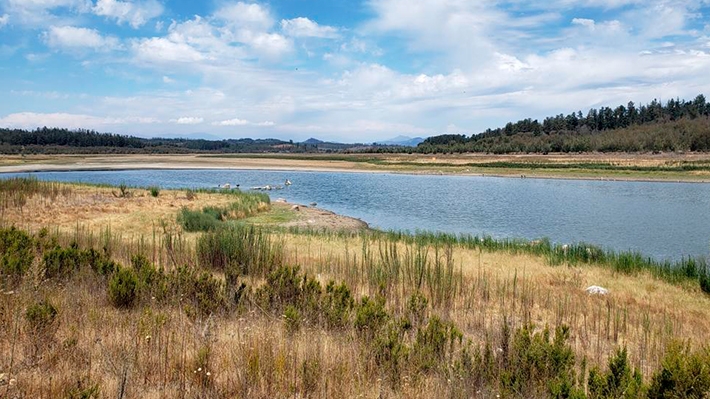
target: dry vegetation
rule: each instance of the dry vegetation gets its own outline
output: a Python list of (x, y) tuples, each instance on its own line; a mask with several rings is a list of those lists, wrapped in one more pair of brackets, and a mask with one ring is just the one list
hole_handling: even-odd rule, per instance
[[(685, 390), (685, 397), (704, 397), (710, 388), (709, 354), (702, 349), (710, 335), (710, 298), (690, 279), (670, 283), (643, 270), (627, 274), (602, 265), (563, 262), (553, 267), (547, 257), (519, 250), (494, 250), (490, 247), (358, 231), (309, 233), (292, 229), (265, 231), (237, 224), (203, 233), (184, 233), (175, 218), (181, 208), (229, 207), (238, 197), (214, 193), (199, 193), (191, 201), (185, 191), (161, 191), (156, 199), (145, 190), (131, 189), (134, 195), (122, 196), (119, 189), (42, 183), (34, 189), (24, 187), (24, 202), (5, 192), (2, 214), (3, 241), (19, 232), (6, 228), (12, 224), (31, 232), (30, 263), (20, 277), (2, 268), (0, 301), (0, 397), (117, 397), (121, 398), (302, 397), (503, 397), (642, 397), (660, 390), (660, 369), (690, 371), (696, 390)], [(120, 283), (118, 269), (135, 276), (135, 298), (121, 303), (110, 286)], [(609, 296), (589, 296), (583, 289), (592, 283), (610, 289)], [(3, 259), (20, 250), (0, 243)], [(610, 358), (623, 366), (606, 375)], [(80, 260), (70, 269), (65, 267), (72, 256)], [(628, 364), (619, 352), (622, 347), (628, 349)], [(641, 384), (635, 379), (634, 369), (643, 376)], [(705, 366), (693, 368), (693, 358)]]

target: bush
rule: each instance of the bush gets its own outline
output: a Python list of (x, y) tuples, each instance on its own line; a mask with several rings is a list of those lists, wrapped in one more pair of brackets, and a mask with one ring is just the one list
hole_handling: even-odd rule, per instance
[(389, 319), (389, 316), (385, 308), (385, 300), (383, 297), (379, 297), (373, 300), (366, 296), (361, 299), (361, 303), (357, 306), (354, 326), (359, 333), (367, 337), (372, 337), (384, 326)]
[(149, 191), (151, 196), (154, 197), (158, 197), (160, 192), (160, 188), (157, 186), (152, 186), (148, 188)]
[(288, 333), (293, 333), (297, 332), (300, 328), (301, 321), (301, 317), (300, 313), (296, 307), (292, 305), (289, 305), (285, 308), (283, 317), (284, 319), (285, 327)]
[(113, 194), (116, 196), (122, 198), (127, 198), (131, 196), (131, 194), (128, 189), (128, 186), (124, 183), (122, 182), (119, 186), (119, 194), (117, 195)]
[[(242, 275), (248, 275), (265, 276), (282, 264), (283, 254), (282, 248), (272, 242), (270, 236), (254, 226), (237, 225), (223, 228), (204, 234), (198, 238), (196, 251), (199, 264), (205, 268)], [(234, 267), (237, 270), (229, 270)]]
[(456, 343), (461, 344), (463, 334), (457, 329), (453, 323), (441, 321), (438, 317), (432, 317), (425, 328), (418, 329), (415, 343), (413, 349), (414, 360), (418, 368), (425, 370), (432, 369), (445, 360), (448, 353), (449, 357), (453, 354)]
[(45, 270), (45, 274), (47, 278), (66, 278), (70, 276), (79, 269), (83, 263), (88, 263), (88, 260), (80, 250), (75, 245), (68, 248), (57, 247), (44, 254), (43, 258)]
[(565, 326), (557, 328), (551, 341), (548, 328), (540, 332), (533, 333), (534, 328), (530, 325), (526, 325), (515, 331), (510, 350), (503, 349), (502, 369), (500, 377), (500, 384), (504, 391), (512, 393), (517, 392), (531, 393), (531, 397), (571, 397), (580, 395), (575, 386), (574, 357), (573, 351), (567, 343), (569, 336), (569, 329)]
[(187, 307), (185, 309), (192, 316), (197, 317), (215, 312), (226, 305), (225, 291), (222, 282), (207, 272), (198, 273), (196, 269), (190, 267), (182, 266), (173, 270), (166, 278), (165, 297), (175, 302), (182, 300), (186, 302)]
[(614, 356), (609, 359), (608, 370), (606, 373), (601, 373), (597, 368), (593, 368), (589, 374), (588, 385), (589, 399), (602, 398), (638, 398), (643, 397), (643, 388), (642, 377), (637, 370), (632, 372), (628, 359), (626, 347), (618, 350)]
[(0, 229), (0, 266), (0, 275), (19, 277), (24, 275), (31, 265), (34, 259), (34, 242), (33, 238), (23, 231), (16, 229), (14, 226), (8, 229)]
[(37, 335), (38, 334), (42, 335), (52, 330), (56, 320), (57, 310), (49, 301), (43, 300), (41, 301), (29, 306), (26, 310), (25, 314), (25, 318), (32, 333)]
[(178, 223), (182, 226), (184, 230), (189, 232), (206, 231), (212, 231), (218, 228), (222, 223), (212, 215), (199, 211), (194, 211), (183, 207), (178, 215)]
[(132, 307), (136, 299), (136, 289), (138, 284), (138, 280), (135, 273), (131, 269), (125, 268), (119, 268), (117, 272), (114, 274), (109, 282), (108, 291), (109, 300), (115, 307), (122, 308), (128, 308)]
[(354, 300), (349, 289), (345, 283), (337, 285), (331, 280), (326, 287), (325, 296), (323, 300), (323, 309), (326, 325), (330, 328), (342, 328), (348, 325), (350, 319), (350, 315), (354, 306)]
[(706, 271), (702, 273), (701, 273), (699, 277), (699, 284), (702, 291), (708, 294), (710, 294), (710, 271)]
[(648, 394), (648, 398), (705, 398), (710, 392), (710, 350), (706, 349), (692, 354), (689, 346), (678, 343), (673, 343), (669, 347), (663, 360), (661, 369), (653, 375)]

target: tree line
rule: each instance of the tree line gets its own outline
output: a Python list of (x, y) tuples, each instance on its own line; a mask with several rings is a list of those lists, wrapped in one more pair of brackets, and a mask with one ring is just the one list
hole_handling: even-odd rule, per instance
[(508, 123), (503, 127), (491, 129), (469, 136), (462, 134), (447, 134), (430, 137), (418, 146), (415, 151), (425, 153), (450, 152), (476, 152), (499, 153), (526, 152), (575, 152), (598, 151), (609, 152), (622, 151), (710, 151), (710, 104), (701, 93), (692, 101), (670, 99), (664, 104), (655, 99), (647, 104), (638, 106), (633, 102), (615, 107), (591, 108), (585, 116), (581, 111), (547, 117), (542, 122), (530, 118)]

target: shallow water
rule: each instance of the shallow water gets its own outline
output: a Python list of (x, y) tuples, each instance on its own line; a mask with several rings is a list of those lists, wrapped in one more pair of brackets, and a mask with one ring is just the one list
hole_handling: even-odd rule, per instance
[[(679, 259), (684, 256), (708, 256), (710, 252), (710, 184), (530, 179), (484, 177), (322, 172), (211, 170), (132, 170), (115, 171), (40, 172), (31, 174), (41, 179), (144, 186), (157, 185), (164, 188), (188, 188), (211, 187), (226, 183), (239, 184), (243, 190), (253, 186), (282, 185), (288, 178), (293, 184), (281, 190), (268, 192), (273, 199), (280, 198), (304, 204), (317, 202), (319, 207), (362, 219), (375, 228), (406, 230), (427, 230), (491, 235), (496, 238), (519, 238), (534, 239), (546, 237), (557, 243), (585, 242), (617, 250), (632, 250), (661, 259)], [(28, 173), (0, 175), (4, 177), (28, 175)]]

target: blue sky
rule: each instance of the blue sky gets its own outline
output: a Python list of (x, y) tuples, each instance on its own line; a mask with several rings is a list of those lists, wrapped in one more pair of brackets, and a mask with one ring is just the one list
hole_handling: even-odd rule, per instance
[(61, 126), (144, 136), (184, 135), (204, 132), (221, 137), (271, 137), (300, 140), (310, 137), (351, 142), (377, 141), (403, 134), (413, 136), (446, 133), (474, 133), (522, 118), (538, 118), (601, 106), (679, 97), (690, 99), (701, 93), (710, 95), (710, 0), (552, 0), (547, 2), (451, 0), (277, 0), (261, 2), (244, 1), (94, 0), (0, 0), (0, 127)]

